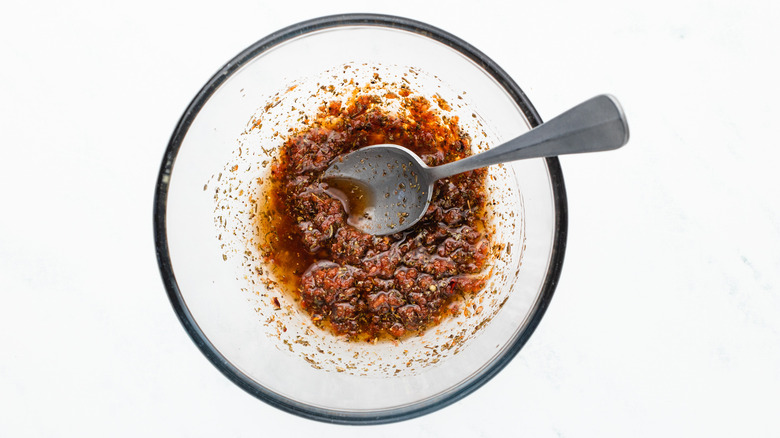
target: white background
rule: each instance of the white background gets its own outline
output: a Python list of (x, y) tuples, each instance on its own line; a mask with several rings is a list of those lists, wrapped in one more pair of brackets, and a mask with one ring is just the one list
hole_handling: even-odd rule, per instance
[[(778, 5), (770, 1), (606, 1), (432, 2), (395, 0), (391, 2), (42, 2), (4, 1), (0, 15), (0, 356), (0, 436), (410, 436), (647, 437), (780, 436), (780, 228), (780, 185), (775, 170), (778, 164)], [(321, 424), (283, 413), (249, 396), (222, 376), (200, 353), (179, 324), (169, 304), (157, 270), (152, 233), (152, 198), (159, 165), (173, 127), (195, 93), (222, 65), (255, 40), (294, 22), (340, 12), (386, 12), (424, 21), (462, 37), (495, 60), (520, 84), (545, 120), (595, 94), (610, 92), (622, 100), (632, 131), (631, 142), (620, 151), (561, 159), (569, 195), (570, 231), (563, 274), (549, 310), (529, 343), (502, 373), (468, 398), (426, 417), (386, 426), (350, 427)]]

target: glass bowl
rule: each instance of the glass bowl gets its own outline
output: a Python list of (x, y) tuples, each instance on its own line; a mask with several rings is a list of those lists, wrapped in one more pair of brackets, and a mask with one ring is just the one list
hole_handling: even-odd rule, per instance
[(393, 16), (354, 14), (319, 18), (288, 27), (262, 39), (228, 62), (200, 91), (184, 113), (167, 147), (155, 191), (154, 228), (158, 263), (171, 303), (180, 321), (199, 349), (225, 376), (250, 394), (287, 412), (331, 423), (371, 424), (404, 420), (439, 409), (469, 394), (489, 380), (517, 354), (537, 326), (550, 301), (561, 270), (566, 238), (566, 197), (558, 158), (527, 160), (489, 168), (490, 226), (494, 234), (489, 285), (483, 291), (462, 304), (462, 311), (421, 335), (399, 341), (351, 342), (318, 329), (274, 281), (273, 266), (264, 266), (256, 250), (254, 219), (262, 205), (262, 180), (285, 134), (341, 88), (381, 78), (395, 86), (403, 83), (413, 92), (438, 102), (442, 115), (459, 118), (461, 128), (470, 134), (475, 152), (503, 143), (542, 122), (529, 101), (509, 76), (481, 52), (454, 36), (423, 23)]

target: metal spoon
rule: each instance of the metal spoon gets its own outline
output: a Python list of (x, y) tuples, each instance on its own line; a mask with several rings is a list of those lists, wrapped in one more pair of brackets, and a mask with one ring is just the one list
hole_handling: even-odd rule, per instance
[(366, 147), (337, 158), (323, 174), (323, 178), (348, 207), (350, 214), (349, 223), (364, 232), (376, 235), (392, 234), (408, 229), (423, 217), (431, 200), (434, 181), (470, 170), (522, 159), (547, 157), (568, 154), (614, 150), (626, 144), (629, 137), (627, 121), (618, 101), (611, 95), (600, 95), (582, 103), (517, 138), (478, 154), (457, 161), (430, 168), (415, 154), (401, 146), (385, 144)]

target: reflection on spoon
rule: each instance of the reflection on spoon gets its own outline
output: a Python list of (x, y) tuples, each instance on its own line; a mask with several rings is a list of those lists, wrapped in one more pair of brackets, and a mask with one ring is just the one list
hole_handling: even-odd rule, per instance
[(371, 220), (374, 208), (374, 203), (373, 194), (369, 187), (359, 180), (340, 178), (329, 178), (324, 180), (328, 186), (326, 192), (341, 202), (348, 215), (347, 223), (359, 229), (363, 227), (365, 222)]

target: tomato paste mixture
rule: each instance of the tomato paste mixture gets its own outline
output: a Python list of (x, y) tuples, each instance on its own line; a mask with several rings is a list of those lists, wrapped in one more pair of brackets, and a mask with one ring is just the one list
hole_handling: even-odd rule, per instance
[[(319, 108), (317, 116), (309, 120), (305, 128), (293, 133), (286, 139), (279, 156), (272, 164), (268, 197), (273, 213), (266, 239), (271, 249), (266, 252), (267, 261), (283, 273), (283, 282), (316, 325), (352, 339), (372, 341), (382, 337), (399, 338), (426, 330), (448, 315), (458, 312), (458, 299), (481, 290), (487, 279), (485, 269), (491, 239), (483, 222), (487, 197), (485, 168), (439, 180), (435, 185), (431, 205), (422, 220), (409, 230), (388, 236), (375, 236), (359, 231), (347, 223), (348, 215), (342, 202), (328, 193), (328, 184), (319, 177), (338, 156), (369, 145), (388, 143), (404, 146), (418, 154), (428, 166), (439, 165), (471, 155), (470, 137), (459, 129), (457, 117), (441, 116), (426, 98), (411, 95), (403, 90), (398, 94), (357, 93), (345, 101), (331, 101)], [(401, 111), (388, 112), (382, 104), (383, 99), (399, 102)], [(445, 109), (446, 103), (437, 97), (438, 106)]]

